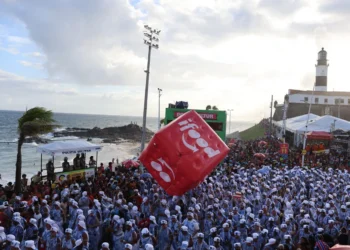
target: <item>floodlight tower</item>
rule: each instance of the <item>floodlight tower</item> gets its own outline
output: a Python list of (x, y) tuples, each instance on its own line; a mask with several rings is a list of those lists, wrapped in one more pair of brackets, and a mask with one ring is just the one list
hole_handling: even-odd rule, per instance
[(148, 25), (144, 25), (145, 30), (144, 33), (144, 44), (149, 47), (148, 48), (148, 53), (147, 70), (145, 70), (146, 76), (145, 95), (144, 100), (143, 121), (142, 131), (141, 148), (141, 153), (144, 149), (146, 136), (146, 127), (147, 111), (148, 95), (149, 79), (150, 71), (151, 51), (152, 48), (158, 49), (159, 48), (158, 41), (159, 43), (159, 39), (158, 37), (161, 30), (153, 29), (149, 26)]

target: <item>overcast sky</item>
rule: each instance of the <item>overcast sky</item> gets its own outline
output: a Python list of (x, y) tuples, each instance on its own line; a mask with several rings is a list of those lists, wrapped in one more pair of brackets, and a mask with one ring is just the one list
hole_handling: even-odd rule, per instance
[(157, 116), (157, 88), (163, 88), (162, 109), (169, 103), (181, 100), (188, 101), (191, 108), (205, 108), (206, 104), (216, 105), (221, 109), (234, 109), (232, 120), (256, 121), (269, 114), (269, 103), (272, 93), (280, 103), (288, 89), (312, 89), (315, 79), (315, 65), (318, 51), (323, 47), (327, 50), (330, 63), (328, 85), (329, 90), (350, 91), (349, 59), (350, 55), (350, 0), (236, 0), (57, 0), (53, 1), (33, 0), (0, 0), (0, 109), (19, 110), (36, 106), (43, 106), (58, 112), (128, 115), (142, 116), (147, 55), (147, 47), (143, 45), (143, 27), (145, 23), (160, 30), (160, 49), (152, 51), (149, 97), (149, 116)]

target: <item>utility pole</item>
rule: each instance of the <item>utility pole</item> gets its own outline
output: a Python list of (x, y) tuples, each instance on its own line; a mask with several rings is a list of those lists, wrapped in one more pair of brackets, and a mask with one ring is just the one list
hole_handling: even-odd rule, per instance
[[(303, 151), (305, 150), (306, 146), (307, 134), (308, 130), (309, 118), (311, 110), (314, 94), (315, 88), (315, 84), (312, 91), (312, 93), (311, 100), (309, 105), (307, 121), (306, 122), (304, 134), (303, 143)], [(302, 153), (302, 167), (304, 167), (305, 157), (304, 153), (303, 155)]]
[(270, 119), (269, 134), (271, 138), (272, 135), (272, 117), (273, 103), (273, 95), (271, 96), (270, 111)]
[(159, 47), (158, 43), (159, 41), (158, 37), (157, 37), (161, 31), (159, 30), (153, 29), (149, 26), (147, 25), (143, 25), (146, 30), (144, 33), (144, 44), (149, 47), (148, 48), (148, 53), (147, 70), (145, 70), (146, 76), (145, 95), (144, 100), (143, 121), (142, 131), (141, 146), (141, 152), (144, 150), (146, 137), (146, 127), (147, 111), (148, 95), (149, 79), (150, 71), (151, 51), (152, 48), (158, 49)]
[(226, 111), (229, 111), (229, 135), (231, 132), (231, 112), (235, 110), (233, 109), (229, 109)]
[(160, 100), (162, 89), (158, 88), (158, 129), (159, 131), (161, 127), (160, 118)]

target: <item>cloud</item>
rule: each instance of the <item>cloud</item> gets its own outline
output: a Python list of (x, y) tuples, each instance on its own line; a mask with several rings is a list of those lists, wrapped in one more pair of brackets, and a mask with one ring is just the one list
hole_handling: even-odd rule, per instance
[(271, 13), (280, 15), (287, 16), (291, 15), (304, 6), (304, 2), (301, 0), (261, 0), (259, 3), (259, 7), (265, 9), (266, 9), (271, 12)]
[(334, 0), (330, 1), (324, 1), (321, 5), (320, 3), (319, 9), (321, 12), (328, 13), (332, 13), (337, 15), (342, 14), (349, 14), (350, 10), (350, 1), (346, 0)]
[(40, 63), (31, 62), (23, 60), (19, 61), (20, 64), (26, 67), (31, 67), (37, 69), (42, 69), (43, 67), (44, 66)]

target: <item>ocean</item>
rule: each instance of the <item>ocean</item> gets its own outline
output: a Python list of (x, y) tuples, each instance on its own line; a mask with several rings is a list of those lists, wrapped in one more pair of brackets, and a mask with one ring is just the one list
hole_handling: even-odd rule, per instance
[[(14, 182), (15, 176), (15, 168), (17, 149), (17, 121), (23, 113), (18, 111), (0, 111), (0, 173), (1, 175), (0, 184), (5, 184), (10, 181)], [(142, 126), (142, 117), (124, 116), (94, 115), (80, 114), (54, 113), (54, 119), (63, 127), (59, 129), (69, 128), (90, 128), (99, 127), (99, 128), (128, 125), (132, 122)], [(101, 139), (93, 139), (92, 143), (102, 144), (103, 148), (98, 157), (98, 162), (108, 163), (114, 158), (120, 161), (133, 157), (139, 151), (140, 143), (123, 142), (118, 144), (107, 144), (101, 143)], [(36, 152), (37, 143), (28, 143), (23, 145), (22, 152), (22, 173), (25, 173), (29, 179), (40, 170), (40, 154)], [(250, 122), (245, 122), (231, 121), (231, 131), (241, 131), (255, 124)], [(150, 116), (147, 120), (147, 128), (153, 131), (157, 131), (157, 118)], [(42, 137), (52, 140), (73, 140), (80, 139), (75, 137), (59, 138), (54, 138), (52, 134), (42, 135)], [(50, 157), (43, 154), (43, 169)], [(55, 165), (57, 164), (61, 165), (62, 157), (58, 157), (55, 161)], [(71, 163), (75, 156), (72, 155), (68, 157)]]

